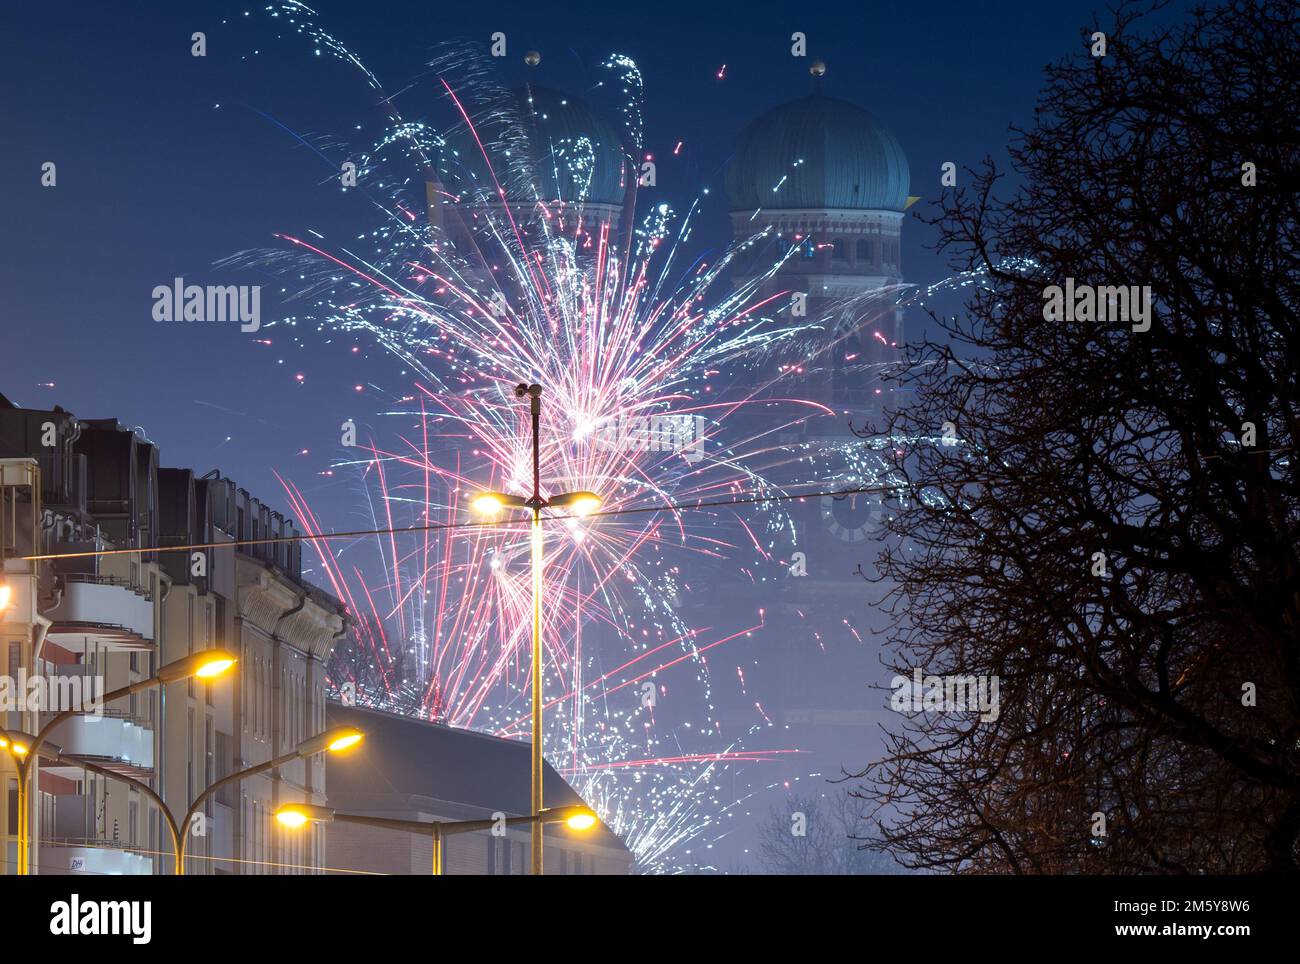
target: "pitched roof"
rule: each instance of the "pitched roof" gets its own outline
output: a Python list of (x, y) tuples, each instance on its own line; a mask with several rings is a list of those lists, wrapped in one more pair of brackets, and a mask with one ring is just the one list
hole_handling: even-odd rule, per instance
[[(328, 756), (326, 786), (330, 806), (345, 809), (372, 810), (382, 801), (384, 810), (433, 812), (443, 817), (474, 818), (499, 811), (512, 815), (527, 814), (530, 806), (530, 743), (384, 712), (327, 702), (328, 726), (355, 726), (367, 735), (361, 752)], [(544, 765), (543, 798), (547, 808), (586, 803), (548, 762)], [(604, 827), (591, 842), (627, 850), (620, 838)]]

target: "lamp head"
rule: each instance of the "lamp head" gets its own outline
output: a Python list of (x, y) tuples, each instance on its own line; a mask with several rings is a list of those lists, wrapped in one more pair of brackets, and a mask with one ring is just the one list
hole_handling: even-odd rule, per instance
[(542, 810), (540, 815), (543, 823), (563, 823), (572, 830), (579, 831), (588, 830), (597, 825), (599, 821), (598, 817), (590, 807), (583, 805), (554, 808), (549, 808)]
[[(36, 739), (28, 733), (10, 730), (6, 735), (0, 738), (0, 748), (7, 748), (11, 755), (20, 761), (26, 759), (31, 752), (31, 748), (36, 745)], [(39, 758), (49, 761), (58, 761), (62, 754), (62, 748), (47, 740), (41, 743), (38, 753)]]
[(331, 808), (306, 804), (293, 803), (280, 806), (272, 813), (277, 822), (288, 829), (298, 829), (309, 823), (329, 823), (333, 822), (335, 811)]
[(296, 756), (304, 757), (327, 751), (336, 753), (352, 748), (363, 741), (365, 733), (353, 727), (343, 726), (333, 728), (299, 743), (295, 749)]
[(551, 508), (568, 508), (573, 515), (580, 516), (586, 516), (599, 509), (602, 503), (601, 498), (594, 493), (587, 491), (577, 491), (559, 495), (547, 500)]
[(161, 667), (156, 674), (158, 680), (165, 684), (191, 678), (196, 678), (206, 681), (212, 680), (224, 673), (237, 662), (237, 656), (222, 649), (209, 649), (200, 651)]
[(483, 492), (474, 496), (471, 501), (471, 507), (476, 513), (486, 516), (496, 516), (503, 508), (522, 508), (527, 507), (526, 501), (520, 497), (496, 492)]

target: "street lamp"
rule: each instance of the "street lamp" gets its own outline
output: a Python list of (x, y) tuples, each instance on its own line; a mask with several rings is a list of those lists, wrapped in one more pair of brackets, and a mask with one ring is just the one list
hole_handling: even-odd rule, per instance
[(364, 733), (356, 728), (346, 726), (333, 728), (300, 742), (288, 753), (234, 773), (220, 779), (208, 787), (193, 801), (179, 827), (180, 843), (176, 854), (178, 875), (185, 874), (185, 853), (187, 845), (189, 827), (201, 807), (210, 796), (222, 787), (297, 760), (323, 752), (343, 752), (359, 744), (364, 738)]
[(75, 756), (63, 757), (60, 751), (52, 747), (47, 743), (42, 752), (49, 759), (70, 764), (96, 774), (107, 779), (119, 780), (129, 785), (153, 801), (167, 824), (173, 844), (173, 853), (179, 855), (181, 848), (180, 832), (173, 815), (163, 799), (152, 787), (140, 780), (111, 770)]
[[(32, 737), (10, 738), (8, 747), (18, 772), (17, 786), (18, 820), (18, 874), (30, 875), (28, 804), (31, 776), (37, 759), (47, 755), (41, 751), (48, 734), (65, 720), (84, 713), (88, 707), (83, 705), (58, 712)], [(154, 676), (111, 691), (98, 700), (103, 705), (158, 686), (192, 678), (209, 681), (218, 677), (234, 665), (238, 658), (222, 649), (207, 649), (172, 662), (160, 668)]]
[[(39, 752), (42, 758), (79, 767), (107, 778), (122, 781), (149, 797), (156, 805), (163, 816), (171, 833), (176, 874), (183, 874), (185, 865), (186, 832), (193, 817), (204, 800), (222, 785), (291, 760), (321, 752), (340, 752), (359, 743), (364, 737), (361, 731), (348, 727), (338, 727), (299, 743), (293, 753), (222, 779), (205, 790), (187, 813), (183, 824), (178, 824), (166, 803), (148, 784), (129, 776), (121, 774), (75, 756), (64, 756), (61, 749), (45, 741)], [(25, 734), (0, 730), (0, 749), (9, 749), (11, 753), (19, 757), (27, 755), (35, 740)]]
[(534, 815), (459, 821), (417, 821), (375, 817), (338, 812), (332, 808), (306, 804), (286, 804), (277, 808), (272, 815), (284, 828), (296, 830), (310, 823), (347, 823), (430, 836), (432, 840), (432, 860), (431, 875), (444, 875), (444, 838), (451, 835), (483, 831), (493, 831), (502, 826), (508, 827), (529, 824), (534, 833), (539, 833), (545, 824), (564, 823), (575, 831), (584, 831), (596, 825), (598, 818), (590, 808), (582, 805), (539, 810)]
[[(599, 508), (602, 499), (593, 492), (579, 491), (543, 498), (540, 492), (539, 420), (542, 386), (521, 384), (515, 387), (516, 398), (529, 397), (532, 435), (533, 491), (529, 499), (503, 493), (487, 492), (477, 494), (471, 501), (472, 508), (481, 514), (493, 516), (505, 508), (530, 510), (532, 515), (531, 544), (533, 611), (532, 646), (532, 710), (531, 785), (531, 811), (535, 816), (543, 811), (543, 750), (541, 607), (543, 538), (542, 533), (542, 510), (546, 508), (568, 508), (577, 516), (587, 515)], [(543, 841), (541, 822), (533, 822), (531, 830), (531, 874), (542, 875)]]

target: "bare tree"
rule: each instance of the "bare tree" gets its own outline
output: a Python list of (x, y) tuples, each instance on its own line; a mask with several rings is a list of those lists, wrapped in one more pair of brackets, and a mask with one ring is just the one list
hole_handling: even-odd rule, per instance
[(774, 807), (759, 828), (760, 856), (764, 870), (769, 873), (784, 875), (859, 875), (904, 873), (904, 869), (886, 855), (864, 848), (854, 834), (862, 826), (865, 804), (842, 790), (837, 789), (822, 796), (789, 796), (784, 806)]
[[(1142, 12), (1120, 7), (1111, 23), (1084, 30), (1079, 55), (1050, 68), (1032, 127), (1017, 132), (1009, 153), (1023, 186), (1008, 192), (991, 160), (943, 199), (934, 223), (954, 267), (987, 274), (958, 317), (936, 318), (948, 339), (916, 346), (900, 378), (915, 400), (872, 430), (896, 439), (930, 438), (898, 461), (910, 484), (880, 571), (896, 583), (891, 661), (899, 673), (982, 675), (1000, 679), (1001, 715), (985, 722), (969, 714), (918, 713), (891, 733), (887, 760), (854, 776), (888, 847), (910, 866), (969, 872), (1108, 873), (1296, 872), (1300, 808), (1300, 487), (1295, 446), (1300, 432), (1300, 272), (1296, 244), (1300, 162), (1300, 24), (1293, 4), (1264, 1), (1195, 10), (1183, 26), (1153, 31)], [(1055, 311), (1053, 286), (1097, 296)], [(1153, 296), (1148, 329), (1140, 317), (1142, 288)], [(940, 443), (947, 422), (956, 427), (957, 445)], [(1094, 56), (1097, 32), (1105, 33), (1105, 57)]]

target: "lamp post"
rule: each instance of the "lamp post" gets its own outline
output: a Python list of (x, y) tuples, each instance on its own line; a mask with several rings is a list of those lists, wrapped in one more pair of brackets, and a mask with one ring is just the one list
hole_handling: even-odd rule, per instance
[[(543, 498), (540, 492), (539, 421), (542, 386), (521, 384), (515, 387), (516, 398), (530, 398), (533, 480), (532, 495), (528, 499), (503, 493), (487, 492), (476, 495), (472, 503), (474, 509), (484, 515), (494, 515), (504, 508), (525, 509), (531, 511), (531, 548), (533, 615), (531, 663), (532, 675), (531, 811), (535, 815), (543, 811), (543, 750), (541, 607), (543, 558), (542, 510), (546, 508), (569, 508), (577, 515), (586, 515), (601, 506), (600, 496), (587, 491), (579, 491)], [(541, 822), (534, 822), (531, 831), (531, 874), (543, 873), (543, 840)]]
[[(162, 797), (145, 782), (113, 771), (75, 756), (65, 756), (60, 748), (45, 741), (36, 752), (44, 759), (78, 767), (105, 777), (119, 780), (137, 789), (153, 801), (168, 824), (172, 839), (176, 875), (183, 875), (188, 827), (203, 802), (220, 787), (243, 778), (318, 752), (340, 752), (361, 742), (364, 737), (361, 731), (348, 727), (339, 727), (299, 743), (294, 752), (223, 778), (204, 790), (188, 810), (184, 822), (179, 825)], [(0, 749), (8, 749), (16, 757), (29, 757), (35, 740), (25, 734), (0, 731)]]
[[(43, 756), (42, 749), (49, 733), (61, 723), (74, 716), (84, 714), (87, 707), (83, 705), (56, 713), (32, 738), (17, 735), (6, 741), (17, 770), (18, 838), (18, 875), (30, 875), (29, 793), (31, 776), (37, 760)], [(111, 691), (100, 699), (100, 704), (106, 704), (152, 688), (193, 677), (207, 681), (220, 676), (238, 660), (235, 656), (221, 649), (211, 649), (198, 652), (161, 667), (154, 676)]]
[(166, 822), (171, 836), (174, 854), (179, 855), (181, 848), (181, 833), (173, 815), (159, 794), (145, 782), (116, 772), (85, 760), (74, 757), (64, 757), (57, 753), (49, 758), (59, 762), (65, 762), (106, 778), (122, 781), (148, 797), (155, 803)]
[(180, 842), (176, 851), (177, 875), (184, 875), (189, 825), (205, 801), (214, 793), (223, 787), (257, 774), (271, 770), (293, 761), (322, 752), (341, 752), (357, 745), (365, 738), (362, 731), (349, 727), (339, 727), (324, 732), (301, 742), (291, 752), (236, 772), (218, 780), (206, 788), (192, 803), (179, 827)]
[(541, 810), (530, 816), (505, 817), (501, 820), (491, 819), (456, 821), (421, 821), (374, 817), (339, 812), (331, 808), (304, 804), (287, 804), (276, 809), (273, 816), (281, 825), (295, 830), (309, 823), (347, 823), (430, 836), (432, 841), (432, 858), (431, 875), (444, 875), (444, 841), (447, 836), (465, 833), (494, 830), (499, 827), (530, 825), (534, 833), (539, 833), (545, 824), (562, 822), (575, 831), (588, 830), (598, 822), (595, 812), (585, 806), (573, 806)]

